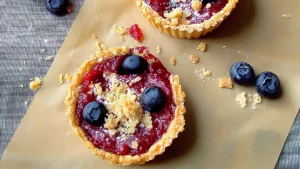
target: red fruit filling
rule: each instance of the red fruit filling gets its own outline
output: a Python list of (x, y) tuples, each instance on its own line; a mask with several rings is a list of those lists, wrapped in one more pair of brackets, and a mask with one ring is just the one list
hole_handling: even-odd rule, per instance
[(137, 24), (132, 25), (129, 29), (128, 27), (127, 31), (130, 35), (130, 36), (139, 42), (140, 42), (142, 41), (144, 36), (142, 31)]
[[(151, 54), (144, 57), (147, 60), (154, 60), (154, 62), (150, 64), (148, 68), (144, 73), (137, 75), (117, 75), (118, 80), (127, 84), (133, 79), (139, 76), (141, 80), (129, 86), (137, 95), (142, 94), (141, 89), (153, 86), (157, 86), (165, 92), (166, 101), (163, 107), (159, 112), (151, 114), (153, 128), (148, 129), (140, 124), (137, 127), (134, 134), (128, 135), (128, 139), (126, 140), (121, 139), (121, 134), (119, 131), (114, 135), (110, 137), (108, 130), (103, 126), (93, 126), (87, 123), (83, 119), (83, 109), (88, 103), (94, 101), (103, 102), (103, 100), (99, 100), (95, 94), (90, 92), (90, 87), (88, 86), (92, 83), (97, 83), (101, 82), (101, 86), (103, 90), (108, 89), (108, 83), (103, 76), (104, 73), (110, 74), (111, 73), (118, 73), (118, 70), (122, 63), (122, 62), (127, 56), (132, 55), (133, 48), (130, 55), (122, 56), (118, 56), (100, 63), (95, 66), (90, 72), (86, 74), (82, 83), (77, 104), (77, 116), (79, 117), (80, 125), (84, 131), (88, 140), (92, 142), (95, 146), (106, 151), (120, 155), (138, 155), (147, 152), (151, 146), (157, 142), (167, 130), (174, 117), (174, 113), (176, 106), (173, 100), (172, 88), (169, 79), (171, 74), (167, 70), (157, 58)], [(132, 141), (138, 141), (138, 148), (136, 149), (131, 148)], [(150, 50), (143, 46), (135, 48), (141, 53), (145, 50)]]
[(215, 2), (211, 2), (211, 7), (207, 9), (204, 2), (201, 9), (198, 13), (192, 8), (191, 3), (192, 0), (186, 0), (186, 2), (181, 2), (183, 1), (177, 2), (175, 4), (174, 0), (145, 0), (146, 4), (147, 4), (155, 11), (161, 16), (164, 17), (163, 13), (167, 12), (171, 12), (174, 9), (180, 7), (181, 7), (183, 11), (188, 10), (191, 14), (192, 15), (186, 18), (190, 21), (190, 24), (199, 24), (205, 21), (205, 20), (209, 20), (213, 15), (214, 13), (218, 13), (219, 12), (225, 7), (228, 2), (228, 0), (216, 0)]

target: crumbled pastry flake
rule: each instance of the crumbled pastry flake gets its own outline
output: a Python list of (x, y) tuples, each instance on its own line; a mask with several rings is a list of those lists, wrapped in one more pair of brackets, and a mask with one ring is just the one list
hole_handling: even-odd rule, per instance
[(237, 101), (239, 105), (243, 108), (244, 108), (248, 105), (247, 104), (246, 92), (243, 92), (239, 94), (236, 96), (236, 103)]
[(114, 129), (110, 129), (112, 130), (109, 130), (109, 134), (110, 136), (114, 136), (117, 132), (118, 131)]
[(128, 138), (128, 136), (124, 134), (121, 135), (121, 140), (127, 140)]
[(173, 65), (175, 65), (177, 61), (175, 57), (171, 57), (170, 59), (170, 63)]
[(24, 85), (22, 84), (19, 86), (22, 88), (24, 88)]
[(201, 10), (202, 6), (202, 2), (199, 0), (192, 0), (191, 5), (193, 9), (197, 12), (199, 12)]
[(93, 39), (97, 39), (97, 38), (96, 34), (91, 34), (91, 36)]
[(195, 64), (199, 62), (199, 58), (195, 55), (189, 55), (189, 58), (192, 62), (193, 63)]
[(133, 141), (131, 144), (131, 148), (136, 149), (138, 148), (138, 142), (137, 141)]
[(220, 78), (219, 81), (219, 87), (222, 88), (227, 88), (231, 89), (233, 86), (233, 84), (230, 78), (226, 77), (222, 78)]
[(211, 3), (207, 3), (206, 6), (207, 10), (208, 9), (211, 7)]
[(204, 52), (206, 51), (207, 44), (203, 42), (202, 42), (198, 45), (197, 50), (201, 50), (199, 51)]
[(205, 77), (210, 76), (211, 76), (211, 71), (204, 69), (206, 68), (202, 68), (200, 69), (195, 69), (195, 75), (201, 79), (205, 79)]
[(226, 48), (226, 46), (223, 46), (223, 48)]
[(115, 26), (115, 28), (116, 32), (122, 35), (125, 35), (127, 33), (126, 29), (125, 29), (120, 26)]
[(129, 86), (131, 86), (135, 83), (141, 80), (142, 78), (139, 76), (133, 79), (129, 82)]
[(291, 16), (288, 14), (282, 14), (282, 18), (283, 17), (287, 19), (289, 19)]
[(101, 83), (98, 83), (94, 85), (94, 93), (99, 96), (101, 96), (103, 93), (102, 86), (101, 88)]
[(262, 98), (258, 93), (254, 93), (252, 98), (253, 98), (252, 106), (251, 106), (253, 110), (254, 110), (258, 109), (257, 104), (261, 104), (262, 102)]
[(68, 135), (70, 136), (71, 134), (69, 131)]
[(162, 52), (162, 48), (159, 46), (157, 46), (156, 49), (156, 53), (160, 54)]
[(35, 77), (34, 80), (32, 80), (29, 84), (30, 89), (34, 91), (39, 89), (41, 87), (43, 79), (38, 77)]
[(48, 61), (49, 61), (53, 60), (54, 56), (48, 56), (44, 59)]
[(181, 24), (185, 24), (189, 23), (189, 21), (185, 19), (190, 15), (189, 12), (185, 12), (184, 14), (184, 10), (183, 12), (182, 8), (174, 8), (170, 13), (166, 12), (164, 13), (164, 17), (169, 21), (171, 26), (177, 26)]
[(152, 126), (152, 121), (151, 114), (149, 112), (145, 112), (142, 116), (141, 122), (143, 123), (146, 128), (150, 129), (154, 126)]
[(68, 73), (67, 72), (64, 76), (64, 80), (69, 81), (73, 80), (72, 79), (72, 75), (71, 75)]
[(120, 39), (121, 42), (124, 42), (125, 40), (124, 36), (121, 35), (119, 39)]
[(59, 78), (59, 82), (58, 85), (60, 85), (64, 83), (64, 75), (62, 74), (60, 74), (58, 80)]

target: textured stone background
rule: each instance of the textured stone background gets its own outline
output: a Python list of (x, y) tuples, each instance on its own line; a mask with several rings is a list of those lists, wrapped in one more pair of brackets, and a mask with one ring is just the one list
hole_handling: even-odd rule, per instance
[[(44, 0), (28, 0), (24, 1), (18, 0), (0, 0), (0, 158), (4, 150), (16, 130), (28, 107), (24, 102), (28, 102), (29, 105), (35, 93), (28, 88), (29, 79), (33, 77), (44, 77), (53, 61), (44, 60), (48, 56), (55, 56), (63, 41), (84, 0), (73, 0), (74, 6), (74, 12), (64, 17), (57, 17), (50, 14), (44, 7)], [(300, 169), (300, 117), (298, 117), (287, 140), (276, 168), (285, 169)], [(24, 69), (23, 71), (18, 70), (20, 67)], [(24, 88), (20, 87), (24, 84)]]

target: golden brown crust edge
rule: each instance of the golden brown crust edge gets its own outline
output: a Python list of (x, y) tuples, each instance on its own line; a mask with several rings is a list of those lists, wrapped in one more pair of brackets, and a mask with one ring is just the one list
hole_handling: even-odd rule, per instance
[(144, 17), (157, 29), (161, 32), (174, 37), (188, 39), (198, 38), (205, 35), (210, 32), (211, 32), (219, 26), (230, 14), (235, 7), (238, 2), (238, 0), (229, 0), (226, 6), (219, 12), (213, 16), (208, 20), (207, 20), (200, 24), (187, 25), (171, 26), (170, 22), (162, 17), (150, 7), (146, 5), (142, 4), (144, 0), (135, 0), (138, 8)]
[(184, 106), (184, 102), (185, 94), (182, 90), (182, 88), (179, 81), (179, 77), (176, 75), (171, 75), (170, 80), (172, 87), (174, 101), (176, 105), (175, 115), (167, 131), (160, 140), (151, 146), (148, 152), (138, 155), (133, 156), (127, 155), (123, 156), (114, 154), (103, 150), (96, 147), (86, 138), (83, 129), (79, 125), (79, 121), (76, 114), (76, 109), (78, 94), (80, 90), (80, 86), (83, 80), (84, 75), (88, 72), (98, 63), (104, 60), (109, 59), (115, 56), (119, 55), (123, 55), (128, 53), (130, 48), (124, 47), (114, 47), (101, 52), (99, 54), (91, 56), (91, 59), (86, 61), (80, 66), (78, 71), (73, 77), (68, 89), (68, 92), (65, 101), (66, 106), (67, 110), (67, 115), (69, 122), (77, 136), (82, 140), (87, 148), (91, 149), (93, 153), (101, 158), (106, 160), (111, 163), (119, 164), (124, 165), (139, 164), (143, 164), (150, 160), (154, 159), (155, 156), (163, 153), (166, 147), (170, 146), (173, 140), (173, 139), (177, 138), (179, 132), (182, 132), (184, 129), (185, 121), (183, 116), (186, 110)]

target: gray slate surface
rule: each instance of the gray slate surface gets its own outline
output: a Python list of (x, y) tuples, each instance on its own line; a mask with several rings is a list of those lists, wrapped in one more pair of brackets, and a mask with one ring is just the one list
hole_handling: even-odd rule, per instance
[[(73, 0), (74, 6), (74, 12), (64, 17), (56, 17), (48, 13), (44, 6), (44, 0), (0, 0), (0, 158), (8, 143), (12, 137), (27, 109), (27, 105), (24, 104), (25, 101), (31, 102), (35, 93), (28, 89), (29, 79), (33, 77), (44, 77), (53, 61), (45, 61), (46, 56), (55, 56), (63, 41), (84, 0)], [(293, 126), (277, 164), (276, 168), (281, 169), (300, 169), (300, 118), (299, 115)], [(25, 68), (20, 72), (19, 67)], [(19, 86), (23, 84), (24, 88)]]

